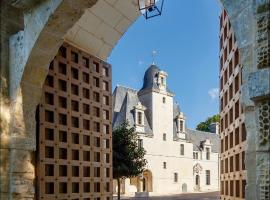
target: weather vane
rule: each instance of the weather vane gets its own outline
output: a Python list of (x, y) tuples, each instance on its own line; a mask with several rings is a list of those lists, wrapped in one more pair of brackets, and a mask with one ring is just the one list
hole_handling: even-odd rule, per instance
[(156, 49), (155, 51), (154, 49), (152, 52), (152, 63), (154, 66), (155, 62), (155, 57), (157, 53)]

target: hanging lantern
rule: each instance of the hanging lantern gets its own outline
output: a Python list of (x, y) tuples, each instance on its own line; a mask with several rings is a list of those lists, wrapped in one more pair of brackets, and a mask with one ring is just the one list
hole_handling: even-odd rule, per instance
[(140, 12), (144, 15), (146, 19), (148, 19), (157, 16), (161, 15), (163, 6), (163, 1), (165, 0), (138, 0), (138, 4)]

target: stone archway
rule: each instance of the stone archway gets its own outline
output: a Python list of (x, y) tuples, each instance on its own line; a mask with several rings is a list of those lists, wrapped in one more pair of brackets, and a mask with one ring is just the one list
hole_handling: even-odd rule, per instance
[[(35, 124), (35, 110), (40, 98), (42, 85), (47, 74), (49, 65), (61, 44), (65, 40), (77, 46), (102, 59), (106, 59), (117, 42), (128, 28), (140, 15), (136, 6), (136, 0), (80, 0), (76, 1), (68, 0), (60, 0), (54, 1), (46, 0), (40, 1), (28, 0), (17, 0), (0, 7), (14, 11), (18, 17), (18, 21), (24, 25), (14, 28), (9, 32), (1, 32), (2, 38), (7, 38), (7, 42), (1, 47), (1, 51), (5, 50), (9, 55), (1, 54), (3, 68), (8, 69), (1, 71), (1, 76), (8, 80), (6, 86), (1, 86), (1, 95), (5, 93), (5, 102), (1, 96), (1, 110), (5, 110), (6, 116), (1, 115), (1, 126), (6, 126), (1, 135), (1, 159), (5, 160), (6, 166), (3, 166), (1, 173), (9, 175), (0, 178), (2, 183), (1, 190), (2, 195), (8, 198), (33, 198), (34, 194), (33, 180), (34, 176), (34, 167), (32, 163), (32, 157), (36, 147)], [(269, 38), (266, 34), (269, 30), (269, 8), (267, 0), (257, 1), (248, 0), (240, 1), (220, 0), (228, 14), (237, 39), (243, 66), (243, 78), (242, 99), (245, 116), (245, 123), (247, 127), (247, 140), (248, 145), (246, 155), (247, 177), (248, 181), (246, 189), (246, 199), (266, 199), (269, 194), (265, 192), (269, 185), (268, 168), (261, 166), (267, 166), (269, 150), (269, 139), (266, 126), (270, 124), (260, 116), (267, 111), (269, 117), (269, 95), (270, 91), (268, 83), (270, 61), (269, 56)], [(19, 162), (13, 158), (20, 158)], [(256, 163), (253, 160), (257, 157)]]

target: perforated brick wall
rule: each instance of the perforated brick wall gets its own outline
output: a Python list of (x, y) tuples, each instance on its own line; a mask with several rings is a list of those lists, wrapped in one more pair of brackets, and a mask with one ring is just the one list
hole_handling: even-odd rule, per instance
[(108, 64), (66, 43), (65, 42), (50, 65), (50, 69), (43, 87), (43, 95), (38, 110), (37, 142), (38, 146), (37, 167), (37, 182), (36, 187), (38, 199), (57, 199), (62, 200), (66, 199), (79, 200), (108, 200), (112, 199), (112, 142), (111, 121), (112, 115), (111, 110), (111, 66)]

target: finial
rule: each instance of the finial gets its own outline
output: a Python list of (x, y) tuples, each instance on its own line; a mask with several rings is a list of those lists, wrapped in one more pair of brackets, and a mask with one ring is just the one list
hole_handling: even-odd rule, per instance
[(156, 49), (155, 51), (154, 49), (152, 52), (152, 64), (155, 65), (155, 57), (157, 53)]

